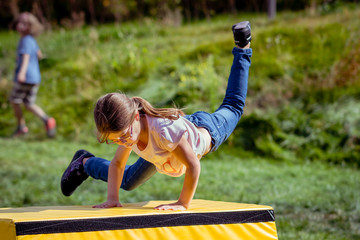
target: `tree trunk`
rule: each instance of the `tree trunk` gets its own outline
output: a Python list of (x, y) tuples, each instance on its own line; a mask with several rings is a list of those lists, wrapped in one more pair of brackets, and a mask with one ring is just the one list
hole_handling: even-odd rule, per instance
[(137, 10), (138, 10), (137, 13), (139, 14), (137, 14), (140, 19), (143, 19), (144, 15), (145, 15), (144, 10), (144, 0), (136, 0)]
[(88, 0), (88, 8), (90, 16), (90, 19), (92, 24), (96, 24), (96, 20), (95, 13), (94, 4), (93, 0)]
[(43, 13), (43, 10), (40, 3), (38, 1), (34, 1), (32, 5), (32, 13), (37, 17), (39, 21), (43, 26), (45, 29), (49, 29), (51, 28), (50, 25), (45, 17)]
[[(42, 24), (45, 24), (45, 30), (46, 28), (48, 30), (52, 28), (51, 23), (51, 21), (53, 17), (53, 9), (52, 4), (49, 4), (48, 0), (44, 0), (40, 1), (42, 9), (43, 9), (45, 22)], [(53, 1), (50, 2), (53, 3)]]
[(183, 2), (182, 0), (184, 12), (186, 19), (187, 22), (190, 22), (192, 17), (191, 10), (191, 5), (190, 0), (184, 0)]
[(309, 11), (311, 16), (314, 16), (316, 14), (317, 4), (317, 0), (311, 0), (310, 4), (310, 8)]
[(14, 20), (18, 18), (20, 11), (19, 12), (18, 1), (16, 0), (10, 0), (10, 5), (9, 3), (11, 13), (13, 17)]
[(210, 20), (210, 13), (207, 7), (207, 2), (206, 0), (202, 0), (201, 3), (202, 11), (203, 11), (205, 15), (207, 20)]
[(235, 1), (236, 0), (229, 0), (229, 5), (230, 11), (232, 14), (236, 14), (237, 12)]
[(275, 18), (276, 14), (276, 0), (267, 0), (267, 9), (268, 19), (270, 19), (271, 20)]

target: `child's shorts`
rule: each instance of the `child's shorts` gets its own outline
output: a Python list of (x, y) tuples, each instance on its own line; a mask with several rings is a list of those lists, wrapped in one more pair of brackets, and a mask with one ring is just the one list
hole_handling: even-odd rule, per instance
[(12, 103), (21, 104), (21, 103), (28, 104), (30, 105), (35, 103), (36, 98), (39, 86), (38, 84), (31, 84), (14, 82), (14, 86), (11, 95), (9, 99)]

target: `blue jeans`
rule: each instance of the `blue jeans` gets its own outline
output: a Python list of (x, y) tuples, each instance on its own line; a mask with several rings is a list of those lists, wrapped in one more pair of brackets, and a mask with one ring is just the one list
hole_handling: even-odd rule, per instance
[[(137, 187), (141, 185), (154, 175), (157, 171), (155, 166), (142, 158), (139, 158), (134, 164), (130, 165), (126, 165), (122, 181), (121, 188), (128, 191), (132, 190)], [(87, 174), (95, 179), (103, 180), (107, 183), (109, 166), (111, 161), (104, 159), (96, 157), (90, 157), (84, 166), (85, 171)]]
[[(252, 49), (243, 49), (233, 48), (232, 52), (234, 56), (225, 96), (223, 102), (217, 110), (211, 114), (206, 112), (200, 111), (190, 115), (186, 115), (185, 118), (186, 118), (197, 126), (202, 127), (208, 130), (212, 138), (212, 147), (210, 151), (211, 152), (215, 151), (230, 135), (234, 130), (242, 115), (247, 93), (248, 79), (249, 68), (251, 64)], [(156, 173), (156, 169), (154, 165), (142, 158), (140, 158), (132, 165), (127, 165), (124, 172), (121, 188), (125, 190), (131, 190), (139, 186), (145, 182)], [(96, 157), (89, 158), (84, 167), (87, 174), (96, 179), (107, 181), (110, 161)]]
[(208, 130), (212, 138), (212, 147), (210, 151), (211, 152), (215, 151), (231, 134), (234, 130), (240, 119), (243, 113), (243, 109), (245, 105), (245, 101), (247, 93), (249, 69), (251, 62), (252, 49), (244, 49), (234, 48), (232, 51), (234, 58), (229, 78), (225, 96), (223, 102), (215, 112), (211, 114), (206, 112), (200, 111), (190, 115), (184, 116), (198, 127), (202, 127)]

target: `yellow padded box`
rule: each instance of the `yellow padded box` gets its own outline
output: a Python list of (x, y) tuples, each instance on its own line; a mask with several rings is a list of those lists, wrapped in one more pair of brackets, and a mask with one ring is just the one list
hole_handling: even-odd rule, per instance
[(231, 240), (257, 240), (278, 239), (277, 235), (273, 208), (268, 206), (203, 200), (196, 199), (192, 201), (191, 208), (186, 211), (160, 211), (152, 209), (158, 205), (174, 201), (155, 201), (124, 204), (123, 208), (96, 209), (89, 206), (65, 206), (10, 208), (0, 208), (0, 240), (6, 240), (71, 240), (128, 239), (155, 240), (159, 239), (170, 240), (185, 239), (208, 240), (214, 239)]

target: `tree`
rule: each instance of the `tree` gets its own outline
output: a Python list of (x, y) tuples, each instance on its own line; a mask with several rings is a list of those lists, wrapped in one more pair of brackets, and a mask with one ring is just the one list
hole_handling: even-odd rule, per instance
[(271, 20), (275, 18), (276, 14), (276, 0), (267, 0), (267, 10), (268, 18)]
[(236, 0), (229, 0), (229, 5), (230, 11), (232, 14), (236, 14), (237, 12), (235, 1)]
[(10, 3), (10, 10), (14, 20), (17, 19), (18, 16), (20, 12), (19, 9), (18, 5), (18, 1), (16, 0), (11, 0)]
[(92, 24), (96, 24), (96, 20), (95, 13), (94, 4), (93, 0), (88, 0), (88, 9), (90, 16), (91, 22)]

